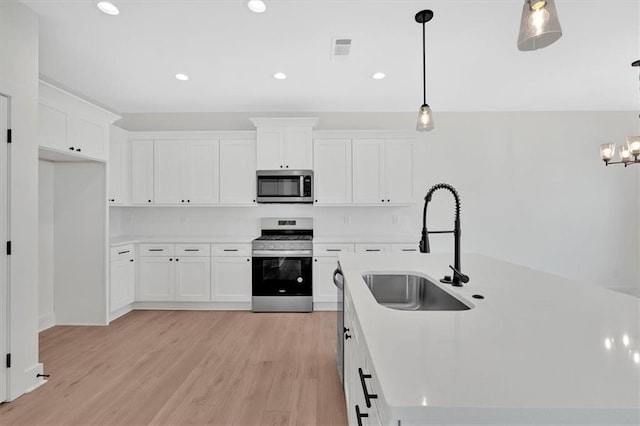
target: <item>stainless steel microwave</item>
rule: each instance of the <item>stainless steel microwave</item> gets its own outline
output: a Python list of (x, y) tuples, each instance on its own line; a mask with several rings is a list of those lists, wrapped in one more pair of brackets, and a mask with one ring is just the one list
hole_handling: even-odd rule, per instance
[(257, 173), (257, 196), (256, 201), (259, 203), (313, 203), (313, 172), (310, 170), (259, 170)]

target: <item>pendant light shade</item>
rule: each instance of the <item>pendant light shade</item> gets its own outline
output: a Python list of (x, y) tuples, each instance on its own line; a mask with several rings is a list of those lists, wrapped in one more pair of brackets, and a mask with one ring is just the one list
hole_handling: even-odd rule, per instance
[(518, 40), (518, 49), (521, 51), (530, 51), (540, 49), (548, 46), (555, 42), (562, 36), (562, 32), (554, 0), (525, 0), (523, 7), (520, 29)]
[(421, 131), (431, 131), (434, 127), (433, 118), (431, 109), (428, 104), (423, 104), (420, 108), (418, 115), (417, 124), (416, 130)]
[(422, 39), (423, 43), (423, 103), (419, 109), (416, 128), (417, 131), (431, 131), (434, 127), (433, 117), (431, 109), (426, 101), (426, 63), (425, 28), (425, 23), (430, 21), (433, 16), (433, 12), (430, 10), (422, 10), (415, 15), (415, 20), (422, 25), (423, 35)]

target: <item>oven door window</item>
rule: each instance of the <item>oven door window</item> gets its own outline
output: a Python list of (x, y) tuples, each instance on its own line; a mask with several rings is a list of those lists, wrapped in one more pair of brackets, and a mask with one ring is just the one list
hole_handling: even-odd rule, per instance
[(253, 257), (253, 275), (252, 279), (253, 289), (253, 295), (258, 296), (312, 296), (311, 257)]
[(300, 176), (282, 177), (258, 177), (258, 197), (299, 197), (303, 194), (301, 194)]

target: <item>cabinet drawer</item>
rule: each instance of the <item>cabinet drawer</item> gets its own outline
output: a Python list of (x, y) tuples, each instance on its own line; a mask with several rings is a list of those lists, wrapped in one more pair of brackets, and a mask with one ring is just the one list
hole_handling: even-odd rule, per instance
[(247, 256), (251, 256), (251, 244), (241, 244), (212, 244), (213, 256), (241, 256), (245, 257)]
[(128, 244), (110, 248), (110, 261), (116, 261), (120, 259), (126, 259), (134, 257), (135, 253), (133, 244)]
[(391, 252), (394, 253), (418, 253), (419, 251), (419, 246), (417, 242), (413, 243), (395, 243), (391, 245)]
[(210, 249), (210, 244), (175, 244), (175, 256), (196, 256), (209, 257), (211, 252)]
[(355, 244), (355, 253), (376, 253), (389, 252), (391, 248), (390, 244), (380, 243), (366, 243), (362, 244)]
[(342, 243), (333, 244), (329, 243), (322, 243), (318, 244), (313, 244), (313, 252), (314, 256), (337, 256), (341, 253), (349, 253), (354, 251), (354, 244)]
[(146, 257), (165, 256), (174, 256), (174, 244), (150, 244), (146, 243), (139, 245), (140, 256)]

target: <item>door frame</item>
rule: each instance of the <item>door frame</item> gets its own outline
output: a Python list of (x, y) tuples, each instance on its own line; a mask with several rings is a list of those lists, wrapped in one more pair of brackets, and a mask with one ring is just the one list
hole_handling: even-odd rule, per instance
[[(11, 129), (11, 97), (0, 92), (0, 218), (5, 218), (0, 221), (0, 242), (4, 247), (6, 241), (10, 241), (10, 177), (11, 173), (10, 146), (7, 140), (8, 135), (7, 129)], [(9, 334), (10, 306), (9, 302), (10, 266), (10, 259), (5, 247), (0, 255), (0, 374), (0, 403), (6, 401), (9, 396), (9, 390), (10, 378), (8, 369), (4, 360), (5, 354), (9, 353)]]

